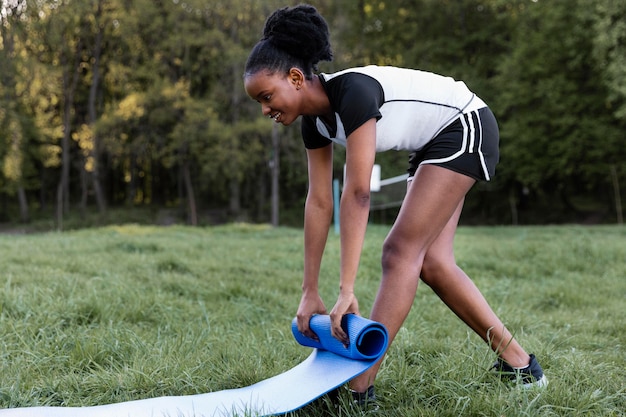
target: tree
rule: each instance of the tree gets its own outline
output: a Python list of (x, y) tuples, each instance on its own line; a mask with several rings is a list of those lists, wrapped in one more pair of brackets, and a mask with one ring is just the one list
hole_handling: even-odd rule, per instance
[[(220, 220), (270, 221), (270, 190), (279, 180), (281, 217), (300, 220), (307, 179), (305, 156), (297, 125), (280, 129), (280, 144), (272, 143), (272, 122), (260, 114), (258, 104), (246, 97), (241, 77), (247, 54), (260, 37), (264, 21), (284, 1), (204, 0), (0, 0), (0, 161), (0, 191), (4, 207), (19, 206), (25, 220), (36, 192), (40, 208), (56, 201), (58, 228), (73, 202), (80, 202), (81, 213), (89, 211), (92, 195), (101, 214), (108, 205), (172, 207), (194, 225), (217, 212)], [(361, 64), (393, 64), (433, 71), (462, 80), (491, 106), (502, 127), (501, 163), (495, 181), (475, 187), (465, 212), (491, 222), (507, 221), (518, 209), (522, 222), (575, 220), (591, 207), (602, 216), (613, 205), (619, 216), (625, 171), (623, 139), (625, 106), (624, 79), (624, 6), (619, 1), (441, 0), (351, 0), (343, 2), (321, 0), (314, 3), (329, 22), (336, 60), (319, 66), (326, 73)], [(376, 157), (387, 177), (404, 172), (406, 153), (389, 152)], [(335, 167), (338, 176), (342, 174), (343, 149), (337, 149)], [(280, 151), (280, 175), (272, 175), (271, 166)], [(529, 189), (530, 203), (523, 208), (520, 190)], [(509, 217), (509, 194), (514, 207)]]
[(1, 41), (0, 54), (0, 139), (3, 143), (3, 174), (7, 182), (4, 190), (17, 195), (21, 222), (28, 222), (30, 218), (29, 206), (26, 194), (30, 175), (32, 175), (33, 169), (29, 155), (32, 136), (32, 130), (28, 127), (31, 121), (27, 114), (23, 111), (19, 77), (20, 65), (24, 64), (19, 57), (19, 34), (23, 31), (21, 19), (26, 7), (26, 1), (7, 2), (3, 0), (0, 4), (0, 37)]
[[(69, 210), (70, 194), (70, 174), (71, 164), (72, 130), (74, 122), (75, 99), (78, 88), (84, 57), (85, 17), (90, 5), (81, 2), (72, 4), (69, 0), (63, 1), (48, 1), (28, 2), (25, 9), (28, 13), (28, 31), (29, 39), (25, 44), (29, 52), (36, 56), (40, 63), (56, 69), (60, 87), (61, 109), (63, 134), (60, 145), (61, 151), (61, 173), (57, 189), (56, 204), (56, 217), (58, 229), (63, 229), (63, 216)], [(71, 3), (72, 13), (65, 13)]]
[(588, 0), (568, 1), (560, 0), (548, 2), (533, 2), (521, 10), (512, 41), (510, 54), (504, 57), (499, 65), (497, 105), (501, 113), (502, 158), (504, 162), (501, 176), (513, 185), (520, 184), (529, 189), (537, 203), (546, 202), (553, 206), (560, 203), (569, 211), (583, 214), (583, 210), (574, 203), (586, 194), (606, 201), (608, 165), (624, 160), (624, 149), (615, 119), (605, 111), (608, 92), (596, 74), (601, 71), (592, 58), (593, 44), (593, 14), (589, 13)]
[[(608, 89), (607, 107), (613, 111), (615, 116), (619, 121), (620, 129), (614, 132), (616, 141), (623, 140), (623, 133), (626, 127), (626, 5), (622, 2), (611, 0), (606, 0), (596, 3), (597, 18), (595, 24), (594, 52), (605, 83)], [(618, 223), (622, 225), (623, 219), (619, 178), (623, 179), (626, 175), (626, 169), (623, 163), (612, 163), (610, 168), (614, 194), (615, 209)]]
[[(101, 181), (101, 166), (100, 162), (102, 155), (102, 147), (100, 139), (95, 129), (95, 127), (98, 117), (97, 101), (100, 90), (101, 78), (101, 66), (103, 55), (103, 46), (105, 34), (105, 25), (111, 24), (108, 22), (103, 22), (103, 16), (104, 0), (95, 0), (95, 10), (93, 13), (93, 37), (91, 68), (91, 81), (89, 86), (88, 107), (88, 131), (91, 136), (91, 142), (86, 150), (85, 161), (82, 172), (90, 178), (93, 188), (98, 208), (102, 214), (106, 208), (106, 198), (103, 191)], [(83, 188), (83, 196), (81, 202), (82, 211), (86, 210), (88, 192), (85, 185)]]
[(598, 2), (591, 2), (587, 6), (595, 5), (595, 35), (593, 39), (594, 52), (595, 56), (603, 70), (602, 77), (609, 90), (607, 103), (621, 121), (626, 121), (626, 4), (616, 0), (605, 0)]

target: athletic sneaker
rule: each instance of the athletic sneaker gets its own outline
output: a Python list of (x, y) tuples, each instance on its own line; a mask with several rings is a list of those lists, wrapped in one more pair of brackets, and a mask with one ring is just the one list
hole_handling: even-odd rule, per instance
[(354, 404), (363, 409), (377, 410), (379, 407), (376, 400), (375, 389), (371, 384), (365, 392), (359, 392), (352, 390), (350, 390)]
[(547, 377), (544, 375), (543, 371), (534, 354), (530, 354), (530, 364), (523, 368), (513, 368), (499, 357), (492, 367), (495, 371), (499, 373), (501, 378), (517, 383), (520, 386), (524, 388), (541, 388), (548, 385)]

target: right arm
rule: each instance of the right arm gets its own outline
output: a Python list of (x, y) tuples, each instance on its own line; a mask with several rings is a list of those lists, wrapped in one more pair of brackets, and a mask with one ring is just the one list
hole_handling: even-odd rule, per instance
[(302, 296), (297, 314), (298, 330), (307, 337), (316, 338), (309, 326), (309, 320), (315, 314), (326, 314), (326, 309), (319, 295), (318, 285), (320, 268), (332, 218), (333, 210), (332, 175), (333, 156), (332, 143), (324, 147), (315, 149), (307, 149), (309, 186), (305, 204), (304, 223), (304, 274), (302, 286)]

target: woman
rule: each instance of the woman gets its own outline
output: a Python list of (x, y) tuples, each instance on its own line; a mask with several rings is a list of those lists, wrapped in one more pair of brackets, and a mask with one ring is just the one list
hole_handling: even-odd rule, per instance
[[(397, 218), (382, 247), (382, 279), (370, 318), (384, 324), (392, 341), (410, 311), (420, 278), (471, 328), (487, 342), (498, 355), (496, 368), (523, 386), (544, 386), (548, 382), (534, 356), (527, 354), (494, 313), (473, 282), (456, 264), (453, 252), (453, 241), (465, 196), (476, 181), (492, 179), (498, 159), (498, 130), (496, 120), (486, 104), (461, 82), (427, 72), (400, 68), (371, 66), (346, 70), (332, 74), (316, 74), (318, 61), (332, 59), (328, 26), (313, 6), (302, 5), (275, 11), (266, 22), (263, 38), (255, 45), (247, 61), (244, 82), (247, 93), (261, 104), (263, 114), (287, 126), (303, 115), (302, 132), (308, 160), (309, 185), (305, 208), (304, 236), (305, 244), (303, 291), (297, 314), (298, 329), (306, 336), (315, 337), (308, 324), (312, 315), (327, 312), (318, 292), (319, 270), (332, 216), (332, 142), (346, 146), (346, 170), (340, 206), (340, 230), (341, 256), (339, 297), (330, 313), (333, 336), (346, 343), (348, 338), (341, 326), (341, 318), (348, 313), (360, 313), (354, 287), (369, 214), (370, 178), (376, 152), (391, 149), (411, 151), (407, 193)], [(375, 399), (373, 385), (380, 362), (350, 383), (354, 397), (361, 403)]]

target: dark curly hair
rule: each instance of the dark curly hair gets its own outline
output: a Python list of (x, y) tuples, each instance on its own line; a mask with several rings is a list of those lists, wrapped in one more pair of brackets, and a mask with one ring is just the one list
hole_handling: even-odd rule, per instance
[(271, 72), (281, 72), (288, 73), (292, 67), (300, 68), (308, 79), (312, 78), (314, 72), (318, 70), (317, 65), (322, 60), (331, 61), (333, 57), (328, 26), (325, 20), (312, 5), (302, 4), (297, 6), (281, 8), (272, 13), (266, 21), (261, 40), (254, 46), (247, 60), (244, 75), (248, 76), (256, 74), (259, 70), (267, 70)]

